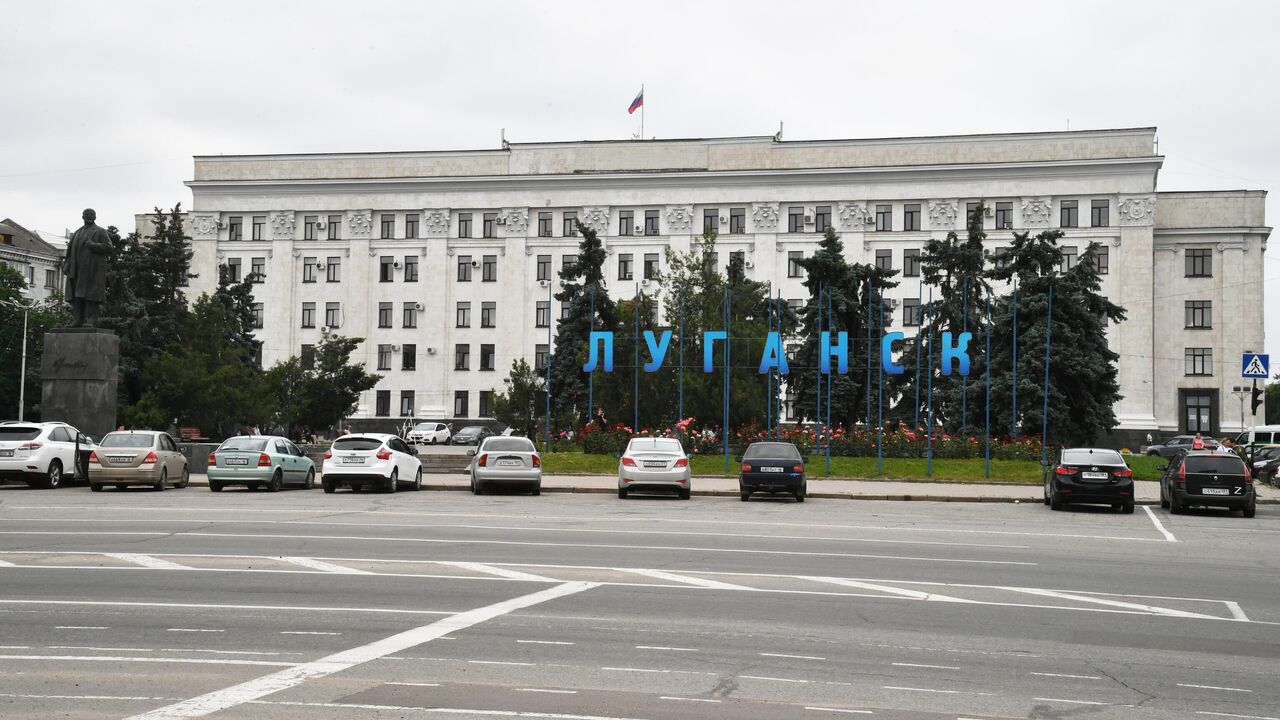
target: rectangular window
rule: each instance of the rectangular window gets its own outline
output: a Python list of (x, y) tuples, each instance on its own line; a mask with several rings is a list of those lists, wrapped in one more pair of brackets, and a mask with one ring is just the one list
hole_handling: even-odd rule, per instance
[(553, 213), (549, 212), (539, 212), (538, 219), (538, 237), (552, 237)]
[(1078, 249), (1074, 246), (1061, 246), (1062, 258), (1060, 270), (1065, 273), (1075, 267), (1078, 261)]
[(565, 211), (563, 214), (563, 230), (562, 235), (565, 237), (576, 237), (578, 234), (576, 225), (577, 219), (576, 211)]
[(905, 298), (903, 301), (903, 306), (902, 325), (910, 327), (917, 327), (921, 325), (922, 313), (922, 309), (918, 298)]
[(1185, 273), (1186, 277), (1212, 277), (1212, 249), (1187, 249), (1185, 252), (1185, 262), (1186, 266)]
[(468, 417), (468, 391), (455, 391), (454, 398), (454, 416), (457, 418), (464, 418)]
[(316, 303), (312, 302), (304, 302), (302, 305), (301, 328), (315, 328)]
[(1186, 423), (1185, 432), (1190, 433), (1203, 433), (1208, 434), (1214, 432), (1213, 413), (1213, 392), (1182, 391), (1184, 416)]
[(419, 214), (406, 214), (405, 227), (405, 239), (415, 239), (418, 237), (419, 227)]
[(577, 255), (562, 255), (562, 272), (571, 275), (576, 271)]
[(536, 301), (535, 312), (535, 327), (542, 328), (550, 327), (550, 301), (541, 300), (543, 301)]
[(481, 344), (480, 349), (480, 371), (493, 371), (495, 368), (495, 345), (491, 344)]
[(326, 257), (326, 281), (333, 283), (341, 281), (341, 257)]
[(1009, 229), (1013, 228), (1013, 206), (1011, 202), (997, 202), (995, 208), (995, 227), (998, 229)]
[(977, 202), (966, 202), (966, 227), (972, 225), (977, 214), (981, 203)]
[(497, 272), (496, 268), (497, 262), (497, 256), (493, 255), (486, 255), (482, 257), (482, 282), (496, 282), (497, 278)]
[(787, 277), (792, 278), (804, 277), (804, 270), (800, 263), (804, 256), (802, 251), (788, 251), (788, 272)]
[(56, 271), (52, 269), (45, 269), (45, 288), (52, 288), (56, 287), (57, 277)]
[(568, 319), (570, 314), (571, 306), (569, 302), (563, 302), (559, 302), (560, 308), (559, 320), (563, 321)]
[(1060, 202), (1060, 227), (1067, 228), (1074, 228), (1079, 226), (1078, 209), (1079, 204), (1077, 200), (1064, 200)]
[(745, 234), (745, 208), (731, 208), (729, 218), (729, 234)]
[(402, 370), (411, 371), (416, 369), (416, 344), (404, 344), (402, 352)]
[(552, 272), (552, 256), (548, 255), (538, 255), (536, 266), (537, 281), (550, 281)]
[(327, 225), (327, 240), (336, 240), (340, 239), (340, 232), (343, 219), (343, 215), (329, 215)]
[(904, 218), (903, 231), (919, 231), (921, 219), (921, 204), (908, 204), (904, 206)]
[(1212, 348), (1185, 348), (1185, 374), (1189, 376), (1213, 376)]
[(788, 233), (799, 233), (804, 232), (804, 207), (800, 206), (798, 207), (794, 206), (788, 208)]
[(618, 280), (632, 280), (634, 271), (633, 266), (633, 261), (634, 255), (631, 253), (620, 253), (618, 256)]
[(375, 414), (381, 417), (390, 416), (390, 390), (378, 390), (376, 393), (376, 405)]
[(380, 256), (379, 263), (380, 268), (379, 277), (380, 282), (394, 282), (394, 258), (390, 256)]
[(303, 344), (300, 349), (299, 360), (303, 368), (310, 369), (314, 367), (315, 346), (312, 344)]
[(1109, 248), (1105, 245), (1100, 245), (1095, 248), (1094, 261), (1095, 270), (1098, 274), (1103, 275), (1109, 274)]
[(379, 302), (378, 307), (378, 328), (392, 328), (393, 303), (389, 302)]
[(252, 305), (253, 319), (253, 329), (262, 329), (264, 321), (264, 303), (255, 303)]
[(479, 396), (478, 415), (481, 417), (492, 417), (492, 403), (493, 391), (480, 391)]
[(460, 282), (470, 282), (472, 269), (472, 256), (468, 255), (459, 255), (457, 265), (457, 280)]
[(336, 302), (326, 302), (326, 309), (325, 324), (331, 328), (335, 329), (341, 327), (341, 314), (340, 303)]
[(1185, 301), (1184, 305), (1185, 311), (1185, 328), (1212, 328), (1213, 324), (1212, 317), (1212, 301)]
[(265, 279), (265, 257), (253, 257), (251, 260), (251, 267), (249, 281), (255, 283), (262, 283)]
[(233, 283), (240, 283), (242, 274), (242, 260), (239, 258), (231, 258), (227, 260), (227, 272), (228, 282)]
[(417, 304), (414, 302), (404, 302), (402, 309), (402, 319), (404, 328), (417, 328)]
[(469, 328), (471, 325), (470, 316), (471, 302), (458, 302), (456, 306), (456, 328)]
[(458, 238), (472, 238), (472, 213), (458, 213)]
[(1109, 227), (1109, 200), (1091, 200), (1091, 227)]
[(377, 347), (377, 362), (376, 369), (382, 371), (391, 370), (391, 364), (392, 346), (388, 344), (379, 344)]
[(815, 226), (814, 231), (820, 233), (825, 233), (831, 225), (831, 206), (817, 206), (814, 215)]
[(496, 302), (482, 302), (481, 309), (481, 317), (480, 324), (481, 328), (496, 328)]
[(239, 241), (243, 240), (242, 231), (243, 220), (242, 216), (230, 216), (228, 222), (228, 241)]
[(644, 234), (647, 236), (654, 236), (659, 235), (659, 210), (645, 210), (645, 217)]
[(403, 280), (406, 282), (418, 282), (418, 258), (416, 255), (404, 256), (404, 275)]
[(496, 238), (497, 213), (483, 213), (483, 224), (482, 229), (484, 238)]
[(251, 238), (256, 241), (260, 240), (264, 240), (264, 232), (266, 221), (266, 216), (253, 216), (251, 220), (252, 221)]
[(414, 414), (414, 391), (410, 390), (402, 390), (400, 396), (400, 417), (412, 417)]
[(643, 260), (644, 264), (643, 271), (643, 277), (647, 280), (653, 280), (657, 279), (660, 271), (659, 266), (659, 253), (646, 253)]
[(908, 249), (904, 250), (903, 277), (916, 277), (920, 276), (920, 249)]
[(632, 236), (634, 233), (634, 211), (630, 210), (619, 211), (619, 227), (618, 236)]
[(878, 269), (887, 270), (892, 270), (893, 252), (891, 249), (879, 249), (875, 251), (875, 264)]
[(390, 239), (394, 238), (395, 224), (395, 218), (394, 214), (382, 214), (380, 217), (381, 231), (380, 239)]
[(470, 358), (470, 346), (467, 344), (458, 344), (455, 348), (455, 370), (469, 370)]
[(318, 261), (317, 257), (303, 257), (303, 273), (302, 282), (307, 283), (313, 283), (317, 281)]
[(892, 231), (892, 205), (876, 205), (876, 231)]
[(703, 232), (709, 231), (719, 233), (719, 212), (717, 208), (705, 208), (704, 213)]
[(316, 234), (316, 228), (319, 220), (319, 216), (310, 215), (308, 216), (304, 216), (304, 240), (313, 240), (317, 239)]
[(745, 269), (745, 251), (738, 250), (740, 251), (731, 251), (729, 254), (729, 262), (730, 266), (738, 265)]
[(544, 344), (539, 344), (535, 346), (535, 357), (534, 370), (540, 373), (545, 373), (547, 369), (549, 361), (549, 356), (548, 345)]

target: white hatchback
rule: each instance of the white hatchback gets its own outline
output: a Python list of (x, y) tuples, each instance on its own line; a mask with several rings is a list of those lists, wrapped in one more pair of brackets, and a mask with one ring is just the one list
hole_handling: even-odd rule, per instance
[(395, 493), (400, 484), (409, 484), (411, 489), (420, 491), (422, 476), (421, 464), (416, 454), (405, 442), (395, 435), (371, 433), (339, 437), (324, 454), (322, 473), (322, 487), (326, 493), (332, 493), (341, 485), (349, 486), (357, 493), (367, 486), (379, 488), (385, 492)]
[(0, 425), (0, 482), (11, 481), (25, 481), (30, 487), (58, 488), (64, 481), (75, 479), (77, 466), (84, 466), (76, 460), (77, 438), (80, 438), (82, 455), (87, 455), (91, 442), (72, 426), (57, 422), (35, 423), (11, 422)]

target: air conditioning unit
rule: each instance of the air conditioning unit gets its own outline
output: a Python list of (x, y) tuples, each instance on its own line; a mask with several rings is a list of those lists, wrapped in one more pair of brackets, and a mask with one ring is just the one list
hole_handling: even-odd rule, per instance
[(428, 347), (427, 346), (426, 351), (429, 355), (432, 355), (436, 354), (436, 348), (432, 347)]
[(1013, 225), (1011, 221), (1006, 221), (1002, 224), (1002, 229), (1012, 229)]
[(745, 260), (744, 263), (744, 267), (747, 269), (752, 269), (754, 266), (754, 262), (751, 260)]
[(499, 216), (496, 220), (496, 224), (503, 225), (507, 224), (507, 218), (504, 216)]
[(550, 285), (550, 281), (546, 280), (539, 280), (538, 283), (540, 287), (546, 287)]
[(327, 266), (326, 267), (326, 263), (320, 262), (319, 262), (314, 266), (319, 270), (325, 270)]
[(392, 345), (390, 349), (394, 352), (398, 352), (402, 349), (400, 345)]
[(472, 260), (471, 265), (473, 268), (477, 268), (481, 266), (480, 265), (479, 261)]
[(415, 303), (414, 307), (416, 311), (421, 311), (425, 308), (424, 307), (422, 303)]
[(647, 278), (640, 280), (640, 284), (643, 286), (646, 286), (650, 284), (650, 280)]
[(807, 225), (814, 224), (814, 219), (812, 215), (805, 215), (804, 219), (804, 223)]
[(315, 223), (315, 227), (320, 228), (318, 229), (323, 229), (327, 227), (327, 222), (324, 220), (319, 220)]
[(875, 218), (869, 215), (864, 218), (864, 224), (869, 225), (874, 225), (876, 222)]
[(642, 235), (643, 233), (643, 227), (638, 225), (634, 227), (634, 234), (637, 235)]
[(984, 208), (984, 217), (992, 217), (994, 214), (994, 208), (989, 206)]
[(319, 329), (323, 335), (327, 335), (331, 332), (331, 328), (328, 326), (323, 326)]
[(218, 220), (217, 223), (217, 228), (220, 229), (225, 229), (227, 228), (227, 224), (226, 222), (222, 220)]
[(401, 262), (397, 261), (393, 262), (393, 268), (398, 269), (400, 269), (402, 266)]
[(719, 223), (724, 225), (727, 221), (725, 216), (720, 216), (719, 219)]

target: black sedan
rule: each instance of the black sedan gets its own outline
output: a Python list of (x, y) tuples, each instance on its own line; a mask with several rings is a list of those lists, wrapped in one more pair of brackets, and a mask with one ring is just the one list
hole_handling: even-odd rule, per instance
[(1055, 510), (1061, 510), (1071, 503), (1107, 504), (1126, 513), (1133, 513), (1135, 508), (1133, 474), (1122, 456), (1114, 450), (1094, 448), (1068, 448), (1061, 450), (1057, 462), (1049, 469), (1044, 482), (1044, 504)]
[(1268, 445), (1255, 450), (1251, 459), (1251, 464), (1254, 477), (1260, 482), (1275, 482), (1280, 471), (1280, 445)]
[(482, 426), (467, 426), (462, 429), (453, 435), (452, 442), (453, 445), (478, 445), (485, 439), (495, 434), (489, 428)]
[(793, 495), (797, 502), (804, 502), (807, 490), (804, 464), (807, 460), (793, 443), (781, 442), (757, 442), (750, 445), (740, 459), (740, 495), (743, 502), (747, 501), (753, 492), (784, 493)]

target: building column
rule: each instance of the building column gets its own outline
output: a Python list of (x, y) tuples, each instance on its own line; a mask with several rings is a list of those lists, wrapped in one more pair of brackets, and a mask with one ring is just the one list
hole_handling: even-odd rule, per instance
[(1157, 378), (1154, 373), (1155, 352), (1161, 345), (1155, 333), (1153, 307), (1155, 276), (1153, 249), (1153, 228), (1156, 199), (1154, 195), (1121, 196), (1118, 206), (1119, 234), (1110, 247), (1112, 273), (1119, 273), (1118, 296), (1110, 299), (1125, 309), (1127, 318), (1111, 330), (1112, 349), (1119, 354), (1117, 379), (1122, 397), (1115, 409), (1118, 431), (1153, 433), (1157, 430), (1154, 399), (1157, 392), (1177, 392), (1176, 384)]

